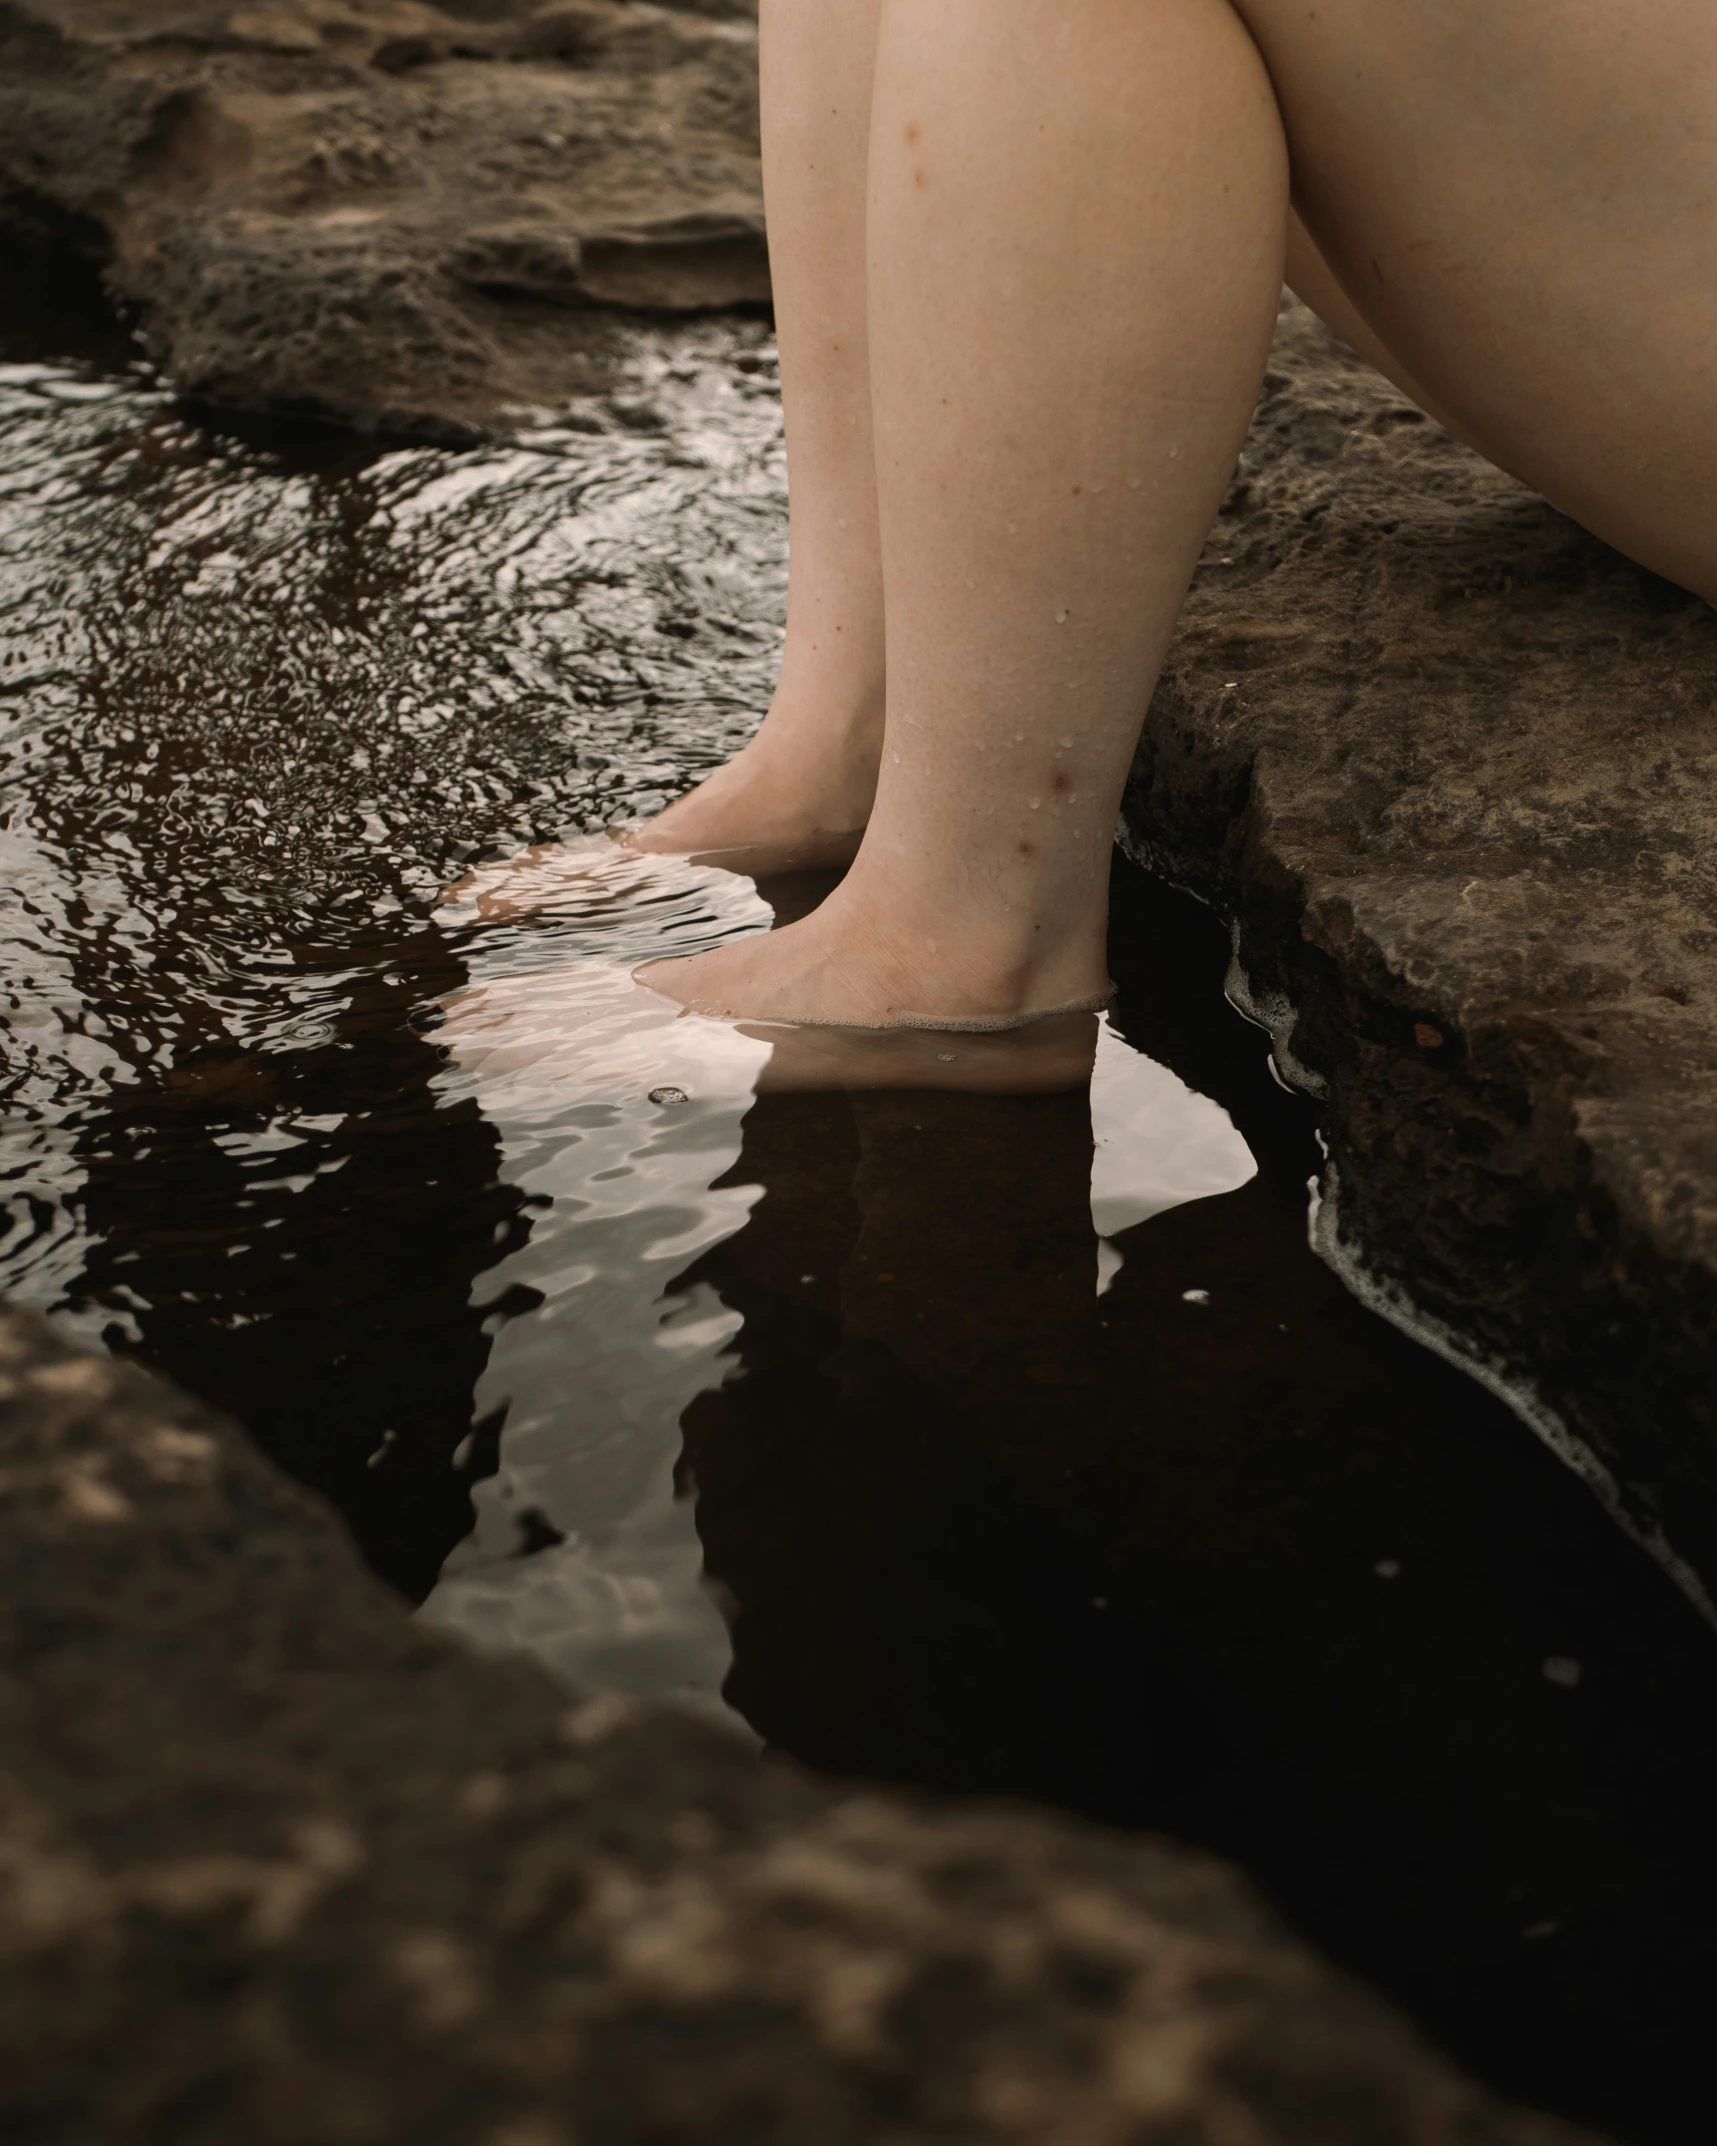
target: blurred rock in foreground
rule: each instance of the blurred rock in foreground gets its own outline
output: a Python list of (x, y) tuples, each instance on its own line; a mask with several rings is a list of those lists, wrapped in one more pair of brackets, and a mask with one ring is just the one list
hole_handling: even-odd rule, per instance
[(0, 227), (69, 239), (100, 256), (113, 293), (139, 308), (149, 351), (188, 396), (242, 411), (310, 414), (403, 436), (456, 438), (493, 423), (506, 408), (577, 393), (602, 339), (601, 308), (687, 310), (766, 301), (769, 284), (758, 169), (755, 0), (666, 8), (635, 0), (481, 0), (445, 11), (413, 0), (261, 0), (254, 6), (197, 5), (197, 0), (0, 0)]
[(1235, 1874), (1162, 1840), (1120, 1838), (1020, 1809), (939, 1804), (818, 1783), (692, 1721), (603, 1699), (576, 1704), (525, 1663), (472, 1657), (419, 1624), (365, 1571), (327, 1510), (277, 1475), (220, 1419), (132, 1369), (69, 1353), (33, 1318), (0, 1317), (0, 2133), (19, 2144), (219, 2146), (684, 2146), (1015, 2141), (1070, 2146), (1570, 2146), (1591, 2135), (1494, 2102), (1275, 1926)]

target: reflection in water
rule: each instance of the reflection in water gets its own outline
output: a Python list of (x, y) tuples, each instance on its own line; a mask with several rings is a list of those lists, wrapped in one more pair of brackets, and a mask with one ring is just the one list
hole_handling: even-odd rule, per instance
[(1315, 1166), (1310, 1109), (1272, 1083), (1259, 1039), (1221, 1003), (1224, 934), (1189, 904), (1122, 871), (1112, 963), (1125, 988), (1088, 1095), (772, 1089), (767, 1045), (721, 1023), (678, 1018), (627, 974), (642, 949), (688, 950), (763, 921), (747, 881), (611, 852), (605, 874), (568, 882), (546, 914), (460, 926), (454, 941), (472, 982), (450, 1007), (445, 1093), (476, 1101), (501, 1135), (505, 1177), (534, 1203), (533, 1235), (482, 1283), (513, 1304), (483, 1383), (499, 1464), (431, 1612), (487, 1644), (526, 1645), (585, 1680), (729, 1705), (767, 1742), (836, 1773), (1047, 1800), (1123, 1824), (1161, 1825), (1241, 1857), (1315, 1935), (1405, 1995), (1495, 2078), (1646, 2137), (1688, 2139), (1711, 1989), (1717, 1679), (1705, 1631), (1571, 1478), (1492, 1400), (1360, 1309), (1305, 1246), (1305, 1182)]
[(648, 809), (682, 773), (727, 756), (767, 694), (782, 602), (780, 419), (766, 332), (757, 322), (615, 330), (609, 378), (523, 442), (462, 453), (401, 450), (259, 425), (223, 438), (188, 424), (84, 287), (0, 252), (0, 1085), (0, 1288), (83, 1337), (134, 1353), (236, 1412), (278, 1460), (337, 1499), (379, 1570), (419, 1597), (470, 1525), (470, 1479), (493, 1462), (492, 1439), (471, 1435), (471, 1396), (505, 1310), (472, 1281), (528, 1232), (532, 1210), (500, 1174), (496, 1130), (434, 1085), (444, 1053), (412, 1023), (460, 981), (430, 906), (470, 857)]
[(1111, 1288), (1093, 1294), (1089, 1126), (1083, 1097), (762, 1096), (726, 1182), (762, 1190), (745, 1223), (681, 1276), (739, 1315), (731, 1375), (686, 1411), (686, 1465), (707, 1560), (735, 1618), (729, 1698), (766, 1740), (838, 1773), (1051, 1800), (1119, 1823), (1161, 1825), (1241, 1857), (1315, 1935), (1404, 1994), (1494, 2078), (1648, 2138), (1698, 2138), (1717, 1873), (1709, 1816), (1717, 1766), (1713, 1665), (1707, 1633), (1573, 1480), (1497, 1404), (1362, 1311), (1306, 1251), (1304, 1186), (1316, 1162), (1309, 1109), (1271, 1082), (1257, 1037), (1220, 1003), (1224, 934), (1189, 904), (1123, 873), (1112, 955), (1123, 1032), (1229, 1111), (1262, 1166), (1254, 1179), (1126, 1229)]
[(486, 1644), (525, 1644), (588, 1683), (688, 1697), (819, 1766), (940, 1788), (1024, 1793), (1124, 1823), (1164, 1824), (1242, 1855), (1305, 1925), (1407, 1998), (1497, 2079), (1647, 2140), (1704, 2141), (1706, 2017), (1717, 1986), (1717, 1667), (1707, 1633), (1573, 1480), (1493, 1401), (1355, 1306), (1305, 1246), (1312, 1113), (1271, 1083), (1259, 1041), (1220, 1001), (1227, 948), (1212, 919), (1123, 872), (1111, 962), (1124, 996), (1085, 1095), (776, 1091), (767, 1040), (641, 1012), (626, 966), (763, 920), (744, 882), (688, 868), (512, 925), (434, 906), (470, 862), (641, 810), (738, 742), (767, 693), (782, 609), (782, 462), (772, 357), (756, 324), (617, 330), (613, 382), (515, 444), (455, 453), (194, 429), (112, 333), (68, 305), (0, 331), (0, 1287), (232, 1408), (281, 1462), (335, 1497), (379, 1570)]
[(740, 1152), (740, 1128), (769, 1049), (722, 1022), (677, 1019), (674, 1006), (630, 982), (629, 967), (667, 944), (694, 950), (768, 919), (749, 881), (596, 844), (587, 870), (563, 879), (540, 916), (467, 927), (460, 939), (470, 987), (452, 1001), (443, 1035), (452, 1046), (443, 1095), (472, 1102), (501, 1138), (502, 1174), (534, 1211), (530, 1238), (484, 1278), (484, 1293), (506, 1311), (475, 1406), (495, 1445), (494, 1473), (476, 1492), (477, 1528), (450, 1561), (425, 1613), (489, 1647), (527, 1647), (573, 1683), (718, 1708), (730, 1655), (725, 1624), (706, 1586), (690, 1506), (674, 1496), (680, 1417), (695, 1395), (725, 1376), (724, 1351), (738, 1323), (707, 1287), (668, 1290), (685, 1263), (744, 1224), (756, 1188), (718, 1185)]
[[(454, 1059), (442, 1093), (474, 1103), (502, 1139), (502, 1175), (535, 1212), (529, 1239), (483, 1278), (485, 1296), (510, 1311), (477, 1392), (477, 1414), (496, 1441), (496, 1472), (476, 1491), (477, 1529), (450, 1561), (425, 1612), (488, 1647), (527, 1647), (569, 1680), (717, 1706), (730, 1652), (704, 1577), (689, 1505), (674, 1496), (682, 1414), (697, 1396), (724, 1383), (739, 1322), (705, 1281), (675, 1281), (687, 1262), (741, 1229), (761, 1188), (731, 1175), (748, 1112), (769, 1110), (783, 1046), (803, 1039), (685, 1015), (630, 979), (631, 966), (655, 952), (693, 952), (767, 923), (770, 913), (748, 879), (677, 860), (642, 857), (600, 840), (477, 874), (445, 916), (467, 920), (456, 942), (470, 981), (439, 1031)], [(1028, 1186), (1078, 1190), (1086, 1309), (1123, 1263), (1114, 1236), (1165, 1209), (1246, 1183), (1256, 1165), (1227, 1114), (1103, 1025), (1089, 1090), (1049, 1097), (1050, 1115), (1022, 1123), (1013, 1172)], [(928, 1182), (958, 1200), (968, 1097), (944, 1094), (954, 1144)], [(883, 1039), (861, 1037), (847, 1053), (849, 1077), (885, 1081), (902, 1071)], [(959, 1077), (953, 1039), (908, 1035), (941, 1080)], [(975, 1077), (993, 1084), (1016, 1038), (995, 1038)], [(1074, 1126), (1073, 1179), (1050, 1166), (1062, 1122)], [(784, 902), (821, 892), (798, 882), (779, 890)], [(802, 1084), (797, 1057), (784, 1086)]]
[(432, 1587), (442, 1558), (470, 1527), (470, 1396), (489, 1349), (487, 1297), (472, 1281), (528, 1229), (528, 1209), (499, 1176), (496, 1134), (469, 1103), (450, 1110), (433, 1086), (441, 1055), (409, 1022), (412, 1006), (455, 974), (436, 934), (421, 927), (380, 941), (373, 966), (308, 973), (326, 1032), (263, 1049), (216, 1037), (190, 1047), (179, 1037), (166, 1067), (138, 1066), (76, 1131), (80, 1271), (66, 1295), (84, 1317), (107, 1320), (110, 1340), (237, 1414), (279, 1462), (338, 1502), (372, 1564), (413, 1599)]

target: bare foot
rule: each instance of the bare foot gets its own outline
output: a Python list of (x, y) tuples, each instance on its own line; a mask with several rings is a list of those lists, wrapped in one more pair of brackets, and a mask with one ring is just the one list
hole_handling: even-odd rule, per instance
[[(536, 1071), (575, 1092), (633, 1084), (632, 1055), (644, 1087), (708, 1095), (737, 1077), (760, 1090), (937, 1089), (989, 1093), (1043, 1093), (1081, 1086), (1090, 1077), (1097, 1024), (1091, 1012), (1038, 1014), (1046, 1000), (1031, 993), (1059, 989), (1066, 1004), (1065, 976), (1028, 976), (978, 992), (972, 978), (889, 960), (868, 941), (832, 954), (835, 934), (805, 937), (828, 893), (826, 876), (770, 881), (767, 902), (749, 879), (685, 857), (640, 855), (603, 836), (535, 850), (472, 874), (445, 897), (453, 920), (482, 928), (539, 918), (552, 929), (543, 939), (493, 941), (499, 960), (474, 954), (473, 987), (455, 995), (438, 1036), (464, 1061), (509, 1074)], [(701, 984), (706, 965), (727, 955), (739, 961), (722, 994), (763, 1019), (706, 1018), (669, 979), (682, 971)], [(630, 971), (638, 956), (677, 940), (695, 951)], [(783, 948), (791, 959), (770, 993), (759, 988), (759, 971)], [(823, 988), (810, 997), (789, 979), (809, 975)], [(761, 930), (772, 910), (801, 920)], [(952, 1019), (957, 1033), (917, 1024)], [(528, 949), (529, 969), (512, 967)], [(731, 935), (712, 951), (711, 936)]]
[(994, 1033), (1060, 1014), (1089, 1012), (1106, 1004), (1112, 990), (1102, 966), (1101, 938), (1023, 955), (994, 928), (946, 922), (937, 936), (881, 929), (871, 920), (876, 912), (850, 876), (815, 912), (798, 922), (697, 954), (648, 963), (634, 972), (639, 982), (695, 1013), (721, 1018), (824, 1028)]
[(491, 1093), (499, 1081), (511, 1084), (515, 1098), (536, 1097), (567, 1107), (589, 1101), (637, 1105), (646, 1097), (670, 1121), (688, 1126), (725, 1107), (742, 1107), (753, 1093), (847, 1090), (935, 1090), (991, 1094), (1038, 1094), (1082, 1087), (1091, 1079), (1099, 1026), (1094, 1014), (1055, 1017), (997, 1035), (952, 1036), (905, 1030), (875, 1032), (727, 1022), (692, 1016), (610, 963), (581, 959), (518, 975), (496, 975), (452, 995), (435, 1034), (466, 1080)]

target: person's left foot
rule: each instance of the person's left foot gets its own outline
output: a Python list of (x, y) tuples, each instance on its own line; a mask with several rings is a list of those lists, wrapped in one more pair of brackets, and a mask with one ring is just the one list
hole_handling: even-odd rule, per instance
[(785, 724), (774, 710), (760, 731), (736, 756), (656, 816), (615, 828), (616, 838), (640, 852), (686, 856), (758, 877), (799, 870), (844, 869), (857, 853), (873, 806), (881, 734), (832, 725), (805, 738)]

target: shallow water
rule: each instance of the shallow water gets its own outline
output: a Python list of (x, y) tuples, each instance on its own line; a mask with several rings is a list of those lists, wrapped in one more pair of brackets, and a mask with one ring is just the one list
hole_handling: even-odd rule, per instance
[(614, 332), (602, 391), (513, 446), (457, 454), (197, 429), (80, 303), (33, 274), (30, 318), (13, 283), (0, 378), (0, 840), (6, 845), (2, 1286), (83, 1337), (134, 1354), (236, 1412), (279, 1462), (335, 1499), (374, 1565), (431, 1614), (490, 1646), (526, 1646), (581, 1683), (682, 1698), (817, 1766), (948, 1789), (1025, 1794), (1124, 1824), (1161, 1824), (1240, 1856), (1311, 1934), (1384, 1981), (1492, 2078), (1645, 2139), (1703, 2139), (1706, 2020), (1717, 1985), (1717, 1649), (1676, 1595), (1505, 1410), (1361, 1310), (1305, 1248), (1315, 1117), (1270, 1079), (1261, 1038), (1223, 1003), (1223, 933), (1189, 902), (1122, 871), (1112, 961), (1122, 993), (1087, 1096), (752, 1093), (767, 1047), (707, 1024), (649, 1024), (623, 978), (629, 961), (766, 920), (749, 882), (677, 866), (571, 893), (544, 917), (486, 925), (434, 898), (473, 861), (644, 808), (741, 737), (767, 692), (782, 603), (780, 424), (767, 338), (755, 323)]
[[(679, 1277), (746, 1226), (766, 1188), (741, 1170), (747, 1122), (771, 1113), (782, 1098), (758, 1090), (782, 1072), (767, 1033), (689, 1017), (631, 980), (630, 967), (654, 954), (694, 951), (769, 924), (774, 912), (748, 880), (678, 860), (638, 859), (602, 838), (572, 846), (575, 870), (549, 879), (544, 906), (518, 922), (481, 923), (467, 909), (443, 912), (468, 980), (435, 1032), (450, 1060), (435, 1088), (445, 1104), (470, 1100), (500, 1136), (502, 1174), (536, 1209), (530, 1238), (485, 1278), (485, 1288), (530, 1311), (501, 1328), (474, 1397), (477, 1418), (506, 1422), (496, 1470), (475, 1487), (476, 1528), (451, 1556), (424, 1612), (488, 1646), (528, 1648), (570, 1681), (698, 1704), (717, 1713), (732, 1657), (727, 1629), (705, 1577), (692, 1501), (673, 1492), (688, 1410), (726, 1383), (744, 1323), (710, 1282)], [(1124, 1233), (1170, 1208), (1239, 1188), (1258, 1166), (1226, 1110), (1126, 1043), (1111, 1022), (1088, 1021), (1096, 1052), (1089, 1092), (1087, 1296), (1108, 1293), (1125, 1264)], [(1003, 1066), (1014, 1039), (859, 1038), (846, 1045), (860, 1077), (898, 1039), (936, 1071), (981, 1054)], [(823, 890), (774, 886), (776, 904)], [(806, 1272), (795, 1286), (808, 1303), (820, 1277)], [(1059, 1123), (1068, 1099), (1054, 1095), (1048, 1105)]]

